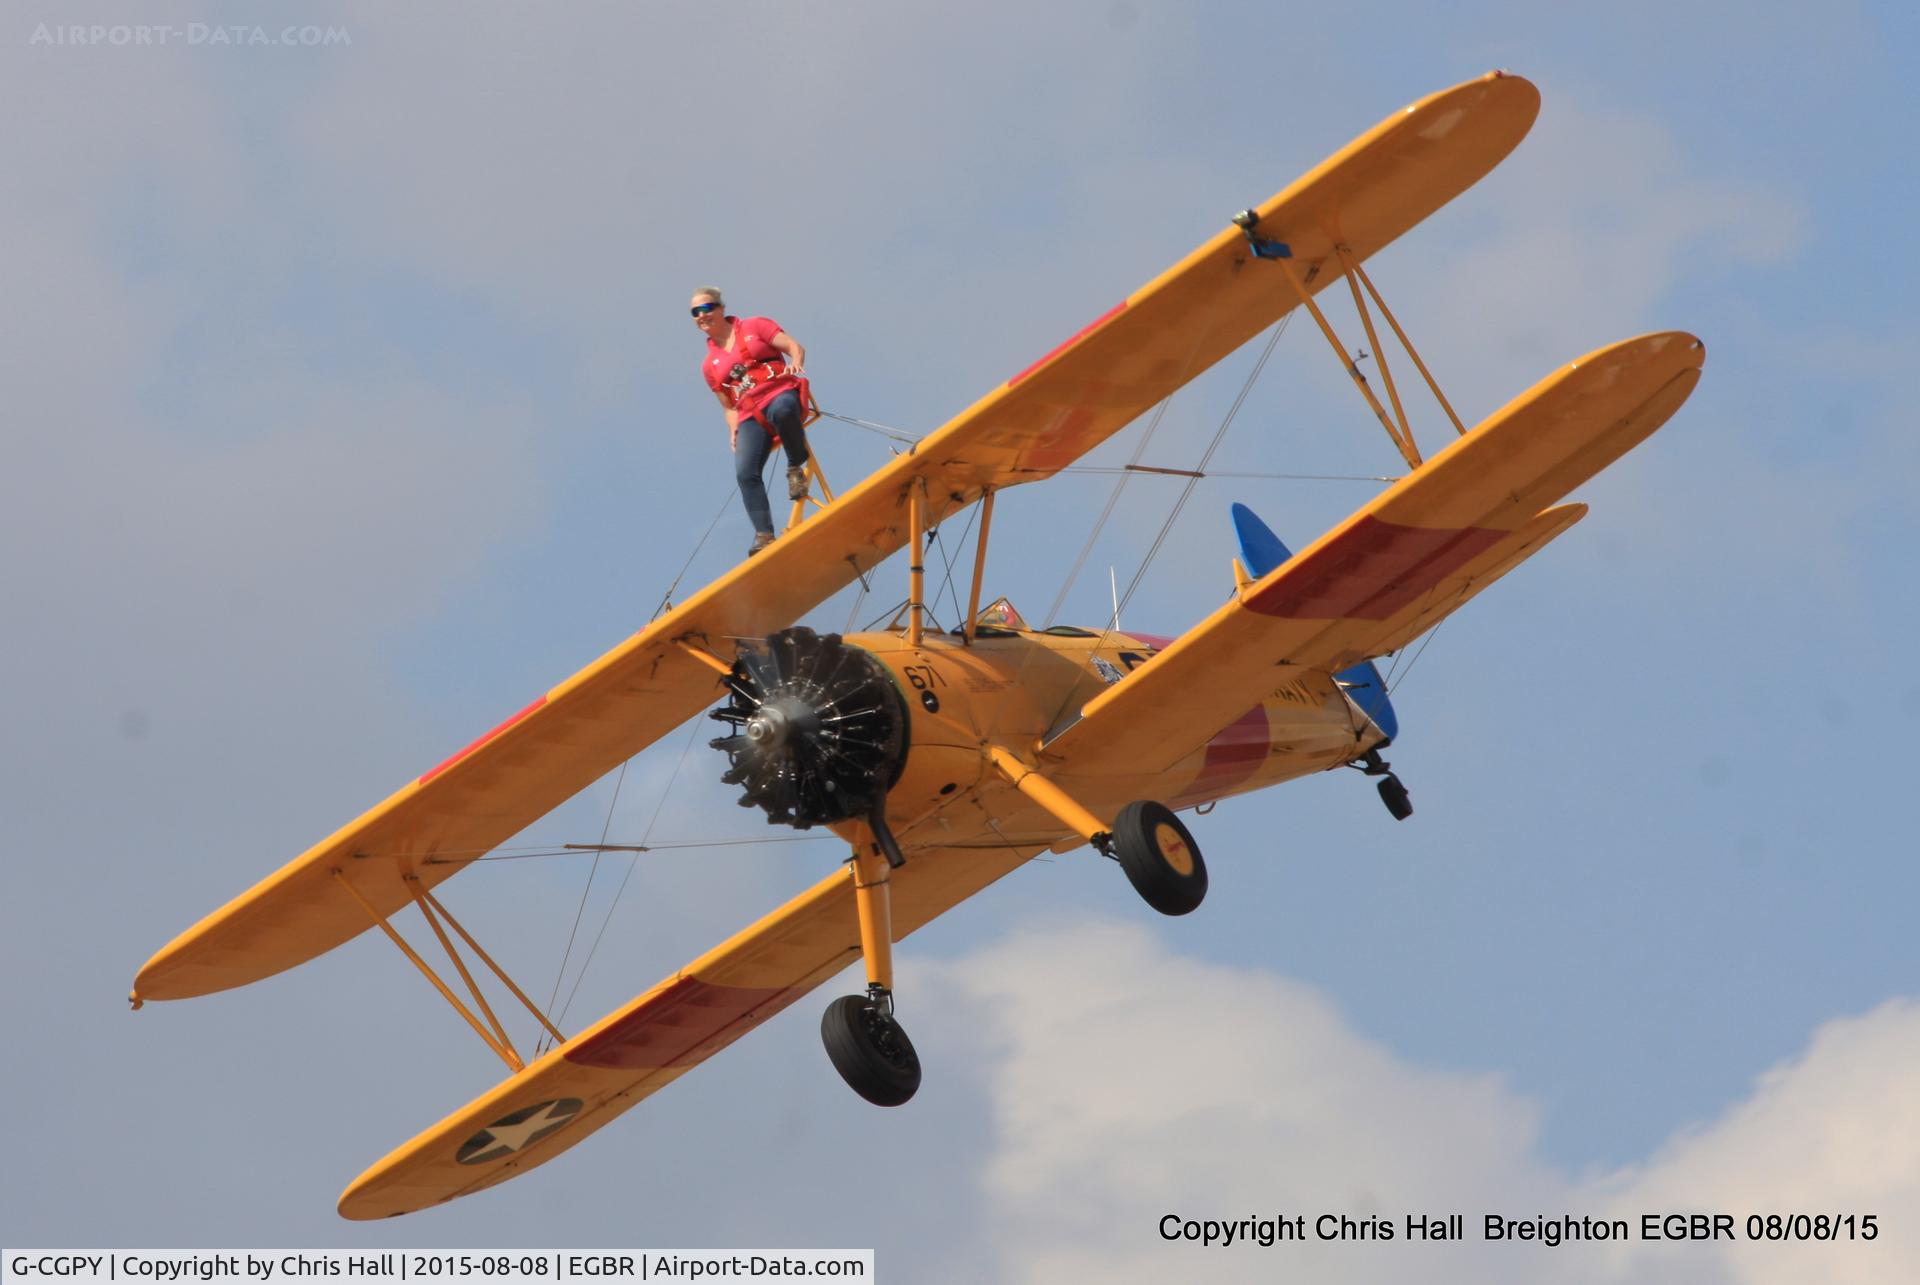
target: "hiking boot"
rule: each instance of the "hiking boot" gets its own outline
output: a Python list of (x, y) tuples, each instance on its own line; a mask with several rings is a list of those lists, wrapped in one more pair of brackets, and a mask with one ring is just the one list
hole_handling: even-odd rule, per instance
[(776, 538), (773, 532), (757, 532), (747, 552), (748, 557), (753, 556), (770, 546)]
[(803, 465), (787, 468), (787, 480), (790, 500), (799, 501), (806, 499), (809, 493), (809, 481), (807, 468)]

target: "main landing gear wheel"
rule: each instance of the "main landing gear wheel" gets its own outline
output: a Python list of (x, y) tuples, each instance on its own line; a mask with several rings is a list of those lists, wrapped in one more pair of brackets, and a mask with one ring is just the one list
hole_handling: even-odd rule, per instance
[(844, 996), (832, 1002), (823, 1014), (821, 1032), (826, 1051), (836, 1070), (854, 1091), (877, 1106), (901, 1106), (913, 1097), (921, 1082), (921, 1066), (910, 1039), (882, 1002), (867, 996)]
[(1113, 823), (1112, 851), (1134, 888), (1151, 907), (1166, 915), (1184, 915), (1199, 907), (1207, 891), (1208, 879), (1203, 859), (1187, 828), (1168, 807), (1153, 801), (1137, 801), (1126, 806)]

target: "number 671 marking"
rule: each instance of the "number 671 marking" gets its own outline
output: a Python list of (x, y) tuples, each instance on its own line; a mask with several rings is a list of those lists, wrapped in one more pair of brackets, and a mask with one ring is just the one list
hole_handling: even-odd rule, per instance
[(902, 672), (909, 682), (916, 690), (925, 691), (935, 686), (943, 687), (948, 685), (946, 679), (930, 664), (902, 666)]

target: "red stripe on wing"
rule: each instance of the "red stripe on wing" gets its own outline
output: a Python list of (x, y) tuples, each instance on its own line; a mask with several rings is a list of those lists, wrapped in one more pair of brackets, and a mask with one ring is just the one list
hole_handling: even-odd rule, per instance
[(1116, 305), (1007, 381), (1008, 388), (1016, 385), (1127, 308), (1129, 301), (1123, 300)]
[(1512, 533), (1480, 528), (1439, 529), (1396, 524), (1368, 516), (1360, 519), (1331, 540), (1288, 562), (1278, 580), (1246, 597), (1244, 606), (1260, 614), (1286, 618), (1387, 620), (1467, 562)]
[(424, 784), (547, 703), (547, 697), (543, 695), (480, 737), (417, 779), (419, 783)]
[(694, 1065), (723, 1048), (797, 999), (807, 987), (752, 988), (717, 985), (684, 975), (622, 1019), (594, 1035), (563, 1045), (565, 1059), (580, 1065), (627, 1070)]

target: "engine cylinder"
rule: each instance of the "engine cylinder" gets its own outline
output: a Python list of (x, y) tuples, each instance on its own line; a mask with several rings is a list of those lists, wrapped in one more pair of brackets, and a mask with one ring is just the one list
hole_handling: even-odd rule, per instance
[(709, 743), (728, 754), (730, 764), (722, 782), (742, 786), (741, 806), (764, 809), (770, 822), (802, 829), (871, 815), (900, 777), (909, 752), (909, 710), (892, 674), (875, 656), (834, 634), (820, 635), (802, 626), (769, 635), (763, 643), (743, 644), (728, 679), (730, 698), (709, 716), (732, 726), (733, 732)]

